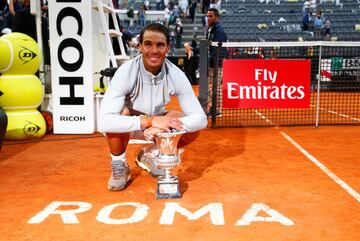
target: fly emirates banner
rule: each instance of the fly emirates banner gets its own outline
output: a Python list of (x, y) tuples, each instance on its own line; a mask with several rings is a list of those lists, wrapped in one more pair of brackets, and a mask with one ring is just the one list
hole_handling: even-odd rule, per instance
[(222, 88), (223, 108), (309, 108), (310, 104), (310, 60), (237, 60), (225, 59), (223, 65), (223, 81)]

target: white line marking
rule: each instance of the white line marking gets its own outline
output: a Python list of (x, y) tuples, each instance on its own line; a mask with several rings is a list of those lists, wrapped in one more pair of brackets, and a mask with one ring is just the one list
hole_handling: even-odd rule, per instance
[(273, 125), (275, 124), (260, 112), (256, 110), (254, 110), (256, 114), (260, 116), (260, 118), (261, 118), (271, 125)]
[(330, 110), (329, 110), (325, 108), (320, 107), (320, 110), (326, 111), (332, 114), (342, 116), (340, 117), (348, 118), (352, 120), (360, 122), (360, 119), (359, 118), (351, 117), (351, 116), (340, 113)]
[[(330, 177), (333, 180), (345, 190), (359, 202), (360, 202), (360, 194), (358, 193), (352, 188), (342, 180), (333, 173), (323, 164), (319, 161), (301, 146), (296, 142), (288, 135), (284, 132), (280, 130), (279, 126), (275, 126), (275, 129), (278, 129), (283, 137), (286, 139), (293, 145), (301, 152), (311, 161)], [(264, 115), (256, 110), (255, 109), (255, 113), (272, 125), (274, 124)]]
[(352, 188), (332, 172), (324, 165), (313, 156), (301, 146), (296, 142), (288, 135), (282, 131), (280, 131), (281, 135), (286, 139), (293, 145), (311, 161), (317, 166), (339, 185), (352, 196), (359, 202), (360, 202), (360, 194), (358, 193)]

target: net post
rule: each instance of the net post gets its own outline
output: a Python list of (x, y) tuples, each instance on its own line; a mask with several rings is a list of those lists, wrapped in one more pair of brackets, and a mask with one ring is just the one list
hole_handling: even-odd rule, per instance
[(212, 83), (213, 81), (212, 88), (212, 103), (211, 108), (212, 125), (213, 129), (216, 125), (216, 121), (217, 105), (217, 97), (218, 79), (219, 63), (220, 53), (222, 46), (222, 42), (219, 42), (217, 47), (216, 48), (215, 56), (214, 61), (214, 65), (213, 78)]
[(204, 110), (205, 111), (206, 111), (208, 98), (208, 40), (206, 39), (202, 39), (200, 40), (199, 49), (199, 71), (200, 75), (199, 82), (199, 94), (198, 98), (201, 105)]
[(321, 69), (322, 49), (322, 45), (319, 45), (319, 56), (318, 61), (319, 59), (318, 68), (318, 75), (317, 88), (316, 105), (316, 117), (315, 126), (318, 127), (319, 123), (319, 118), (320, 100), (320, 89), (321, 73)]

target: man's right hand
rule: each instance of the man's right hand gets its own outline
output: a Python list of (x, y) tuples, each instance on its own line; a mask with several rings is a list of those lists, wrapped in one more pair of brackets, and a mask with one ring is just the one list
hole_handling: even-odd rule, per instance
[(166, 116), (154, 116), (152, 120), (152, 127), (158, 128), (163, 130), (167, 132), (170, 132), (172, 128), (174, 128), (180, 131), (184, 129), (183, 126), (183, 124), (180, 119), (176, 117)]

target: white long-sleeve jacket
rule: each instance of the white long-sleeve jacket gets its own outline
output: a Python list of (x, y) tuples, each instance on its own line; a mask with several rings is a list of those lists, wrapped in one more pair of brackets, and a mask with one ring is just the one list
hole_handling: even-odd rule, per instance
[(176, 95), (183, 113), (185, 116), (180, 119), (188, 132), (196, 131), (207, 127), (207, 118), (197, 98), (194, 93), (189, 81), (183, 72), (176, 66), (166, 59), (159, 74), (156, 77), (146, 70), (143, 63), (142, 55), (140, 55), (122, 65), (116, 72), (110, 83), (101, 103), (100, 112), (99, 128), (101, 132), (108, 133), (122, 133), (141, 130), (140, 116), (126, 116), (120, 114), (126, 105), (132, 111), (155, 115), (161, 115), (166, 112), (165, 105), (170, 102), (170, 96)]

